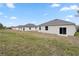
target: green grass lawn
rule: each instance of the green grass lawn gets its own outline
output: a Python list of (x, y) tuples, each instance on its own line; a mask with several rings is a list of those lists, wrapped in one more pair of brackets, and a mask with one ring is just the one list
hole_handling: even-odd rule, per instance
[(73, 55), (75, 56), (79, 55), (79, 36), (75, 37), (62, 37), (60, 36), (47, 34), (35, 32), (22, 32), (18, 31), (4, 30), (0, 30), (0, 55), (3, 56), (53, 56), (51, 55), (56, 56), (61, 56), (68, 55), (66, 56)]
[(75, 36), (79, 36), (79, 32), (77, 32), (76, 31)]

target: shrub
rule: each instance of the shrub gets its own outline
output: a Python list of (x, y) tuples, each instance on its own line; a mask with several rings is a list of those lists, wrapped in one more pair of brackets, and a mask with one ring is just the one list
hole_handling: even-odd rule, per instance
[(77, 31), (78, 33), (79, 31), (79, 26), (76, 27)]

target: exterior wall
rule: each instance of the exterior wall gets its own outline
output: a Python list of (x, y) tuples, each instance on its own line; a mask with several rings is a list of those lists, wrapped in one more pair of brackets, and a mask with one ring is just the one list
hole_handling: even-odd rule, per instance
[[(76, 31), (75, 25), (67, 25), (65, 26), (48, 26), (48, 30), (45, 30), (45, 26), (41, 26), (41, 30), (39, 30), (39, 27), (37, 28), (38, 32), (42, 32), (47, 33), (54, 34), (65, 36), (74, 36), (74, 35)], [(66, 27), (67, 31), (67, 34), (63, 34), (65, 35), (61, 34), (60, 34), (59, 29), (61, 27)]]
[(31, 27), (31, 29), (28, 28), (30, 27), (25, 27), (25, 31), (36, 31), (36, 28), (35, 27)]
[[(48, 30), (45, 30), (45, 26), (41, 26), (41, 30), (39, 30), (39, 27), (35, 28), (36, 27), (31, 27), (31, 30), (29, 30), (29, 27), (24, 27), (24, 30), (23, 29), (23, 27), (19, 28), (12, 28), (13, 30), (27, 31), (36, 31), (46, 33), (55, 34), (65, 36), (74, 36), (74, 35), (76, 31), (75, 25), (67, 25), (65, 26), (48, 26)], [(63, 34), (65, 35), (59, 33), (61, 32), (59, 31), (60, 27), (66, 27), (67, 31), (67, 34)]]
[[(12, 28), (12, 30), (17, 30), (21, 31), (36, 31), (36, 28), (35, 27), (31, 27), (31, 30), (28, 28), (30, 27), (22, 27), (18, 28)], [(24, 29), (25, 30), (23, 30), (23, 29)]]
[(16, 30), (16, 28), (12, 28), (12, 30)]
[(18, 30), (18, 28), (12, 28), (12, 30)]

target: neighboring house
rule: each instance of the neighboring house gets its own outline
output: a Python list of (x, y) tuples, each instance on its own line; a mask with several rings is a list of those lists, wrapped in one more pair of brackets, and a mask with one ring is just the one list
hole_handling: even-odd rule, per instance
[(14, 30), (27, 31), (36, 31), (46, 33), (55, 34), (65, 36), (74, 36), (74, 35), (76, 31), (76, 25), (74, 23), (62, 20), (58, 19), (54, 19), (56, 20), (52, 20), (48, 22), (41, 24), (37, 26), (33, 24), (20, 25), (12, 28)]
[(12, 27), (13, 30), (17, 30), (24, 31), (36, 31), (36, 25), (32, 24), (28, 24), (24, 25), (20, 25), (15, 27)]
[(27, 24), (22, 27), (23, 31), (36, 31), (37, 26), (33, 24)]
[(18, 27), (17, 26), (16, 26), (9, 27), (13, 30), (18, 30)]
[(65, 36), (74, 36), (75, 32), (76, 32), (76, 28), (74, 23), (62, 20), (58, 19), (54, 19), (56, 20), (52, 20), (50, 21), (39, 25), (37, 29), (38, 29), (39, 32), (47, 33), (60, 35)]

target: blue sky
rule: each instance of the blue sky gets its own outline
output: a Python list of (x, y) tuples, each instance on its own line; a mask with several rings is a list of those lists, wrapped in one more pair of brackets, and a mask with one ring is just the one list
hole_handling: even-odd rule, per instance
[(77, 15), (76, 10), (79, 9), (78, 7), (79, 5), (78, 3), (57, 3), (59, 4), (53, 3), (15, 3), (17, 4), (13, 3), (8, 3), (2, 4), (1, 2), (0, 7), (0, 23), (1, 23), (6, 26), (12, 26), (23, 25), (28, 23), (32, 23), (37, 25), (51, 20), (56, 19), (60, 19), (72, 22), (78, 24), (79, 24), (79, 17), (75, 17), (76, 13)]

